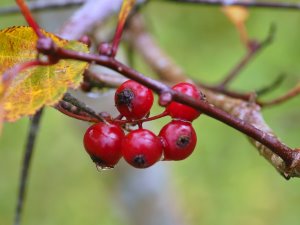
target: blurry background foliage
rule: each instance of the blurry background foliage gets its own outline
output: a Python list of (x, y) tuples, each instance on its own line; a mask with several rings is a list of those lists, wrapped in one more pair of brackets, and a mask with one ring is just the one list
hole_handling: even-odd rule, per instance
[[(293, 225), (299, 224), (300, 180), (295, 178), (287, 182), (258, 154), (243, 135), (227, 126), (203, 115), (193, 123), (198, 135), (197, 149), (191, 157), (181, 162), (162, 162), (157, 164), (156, 168), (163, 167), (168, 173), (168, 180), (162, 184), (169, 184), (161, 189), (161, 200), (171, 192), (175, 193), (171, 198), (180, 215), (185, 224), (226, 225), (261, 225), (265, 224), (280, 225), (286, 224)], [(134, 171), (125, 164), (112, 171), (98, 173), (82, 146), (82, 137), (87, 124), (75, 121), (48, 107), (43, 118), (31, 169), (29, 188), (23, 219), (24, 224), (37, 225), (59, 224), (70, 225), (88, 224), (115, 225), (132, 224), (119, 200), (123, 168)], [(163, 48), (194, 78), (210, 83), (217, 83), (245, 53), (234, 27), (222, 13), (219, 7), (213, 7), (156, 2), (150, 2), (147, 7), (143, 10), (152, 33)], [(270, 99), (283, 93), (293, 86), (299, 80), (300, 68), (299, 26), (300, 22), (300, 11), (261, 9), (251, 9), (247, 27), (252, 38), (263, 39), (268, 32), (269, 27), (272, 22), (276, 24), (277, 30), (274, 43), (261, 52), (247, 67), (233, 84), (232, 88), (239, 90), (253, 90), (268, 84), (281, 72), (287, 73), (288, 77), (280, 88), (265, 97)], [(5, 124), (4, 131), (0, 139), (0, 225), (11, 224), (15, 207), (21, 158), (28, 128), (28, 117), (15, 123)], [(276, 107), (264, 110), (264, 115), (268, 123), (281, 138), (292, 147), (300, 146), (299, 137), (300, 123), (299, 98)], [(26, 24), (20, 15), (0, 16), (0, 27), (4, 28), (9, 26)], [(137, 69), (143, 73), (155, 75), (136, 57)], [(147, 180), (153, 168), (146, 171), (135, 171)], [(151, 122), (152, 129), (158, 133), (162, 122)], [(2, 0), (0, 5), (13, 5), (14, 1)], [(107, 95), (108, 104), (112, 104), (112, 95)], [(142, 179), (139, 187), (143, 192), (144, 186)], [(130, 193), (129, 198), (134, 198), (135, 193)], [(151, 206), (148, 201), (145, 210)]]

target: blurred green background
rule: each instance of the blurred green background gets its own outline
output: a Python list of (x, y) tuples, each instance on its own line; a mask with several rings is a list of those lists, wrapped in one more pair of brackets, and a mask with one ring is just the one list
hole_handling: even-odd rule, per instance
[[(168, 174), (159, 198), (164, 202), (164, 196), (171, 200), (170, 208), (176, 205), (176, 216), (182, 217), (183, 224), (226, 225), (262, 225), (266, 224), (279, 225), (299, 225), (300, 195), (300, 179), (284, 180), (257, 152), (242, 134), (204, 115), (193, 123), (197, 131), (198, 137), (197, 149), (191, 157), (181, 162), (163, 162), (153, 167), (162, 167)], [(26, 204), (22, 224), (38, 225), (62, 224), (69, 225), (89, 224), (114, 225), (133, 224), (126, 214), (126, 205), (122, 205), (119, 199), (125, 170), (134, 171), (126, 165), (121, 165), (119, 169), (98, 173), (82, 146), (82, 135), (87, 124), (79, 123), (59, 113), (51, 108), (47, 108), (44, 114), (32, 164)], [(150, 2), (143, 11), (152, 33), (160, 44), (186, 72), (194, 78), (213, 84), (218, 82), (235, 64), (246, 53), (234, 27), (223, 14), (219, 7), (213, 7), (157, 2)], [(231, 87), (237, 90), (254, 90), (269, 84), (282, 71), (288, 75), (282, 86), (266, 96), (265, 99), (271, 99), (284, 93), (299, 81), (300, 67), (300, 32), (298, 28), (300, 23), (300, 11), (268, 9), (250, 9), (250, 15), (247, 25), (251, 38), (264, 39), (271, 23), (275, 23), (277, 27), (274, 43), (261, 52), (242, 72)], [(5, 125), (0, 141), (0, 225), (11, 225), (16, 201), (21, 159), (29, 123), (27, 117), (17, 122)], [(266, 120), (283, 141), (293, 148), (299, 146), (300, 112), (300, 98), (263, 111)], [(26, 24), (21, 16), (0, 16), (0, 27), (4, 28), (9, 26)], [(146, 74), (152, 74), (137, 56), (137, 69)], [(162, 121), (151, 123), (152, 129), (157, 133), (161, 127)], [(150, 179), (149, 172), (138, 171), (139, 175)], [(13, 5), (14, 1), (2, 0), (0, 5)], [(150, 207), (151, 201), (141, 204), (145, 206)], [(138, 186), (141, 191), (145, 188), (142, 183)], [(175, 194), (170, 197), (170, 192)]]

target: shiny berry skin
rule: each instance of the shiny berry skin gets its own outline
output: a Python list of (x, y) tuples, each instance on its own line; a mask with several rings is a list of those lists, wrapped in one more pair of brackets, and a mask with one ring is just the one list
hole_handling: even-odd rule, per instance
[(148, 130), (144, 129), (139, 129), (133, 131), (126, 135), (123, 140), (122, 147), (122, 154), (124, 158), (128, 163), (134, 167), (139, 168), (146, 168), (151, 166), (161, 159), (162, 154), (163, 150), (161, 141), (155, 134)]
[[(192, 121), (198, 117), (202, 113), (198, 111), (189, 106), (176, 102), (173, 101), (168, 105), (166, 109), (169, 114), (172, 118), (180, 119), (190, 121)], [(188, 83), (182, 82), (172, 87), (172, 89), (192, 97), (195, 99), (201, 100), (202, 99), (202, 95), (201, 94), (198, 90), (195, 85)]]
[(190, 122), (183, 121), (179, 120), (174, 120), (169, 123), (163, 127), (159, 134), (159, 138), (160, 137), (163, 144), (164, 152), (164, 160), (182, 160), (186, 158), (191, 155), (196, 145), (197, 139), (196, 134)]
[(117, 163), (120, 159), (122, 155), (121, 152), (121, 147), (122, 141), (125, 135), (122, 129), (116, 125), (112, 124), (108, 124), (101, 122), (89, 127), (86, 132), (84, 136), (84, 146), (87, 152), (95, 163), (99, 166), (105, 168), (113, 168)]
[(134, 81), (130, 80), (129, 80), (125, 82), (116, 90), (115, 97), (115, 103), (117, 108), (120, 113), (128, 119), (140, 119), (144, 117), (149, 113), (153, 103), (154, 98), (153, 95), (152, 91), (146, 87)]

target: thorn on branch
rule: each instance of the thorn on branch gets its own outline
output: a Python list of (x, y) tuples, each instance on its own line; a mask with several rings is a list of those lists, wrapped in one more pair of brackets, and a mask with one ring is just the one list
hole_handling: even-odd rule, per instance
[(267, 36), (260, 44), (260, 48), (265, 47), (268, 45), (269, 45), (273, 42), (277, 29), (276, 25), (275, 23), (271, 23), (269, 30), (269, 32)]
[(281, 85), (285, 78), (286, 78), (286, 74), (282, 74), (284, 73), (280, 74), (279, 74), (275, 80), (271, 83), (265, 87), (262, 88), (254, 92), (256, 93), (258, 97), (262, 97), (261, 96), (266, 94), (272, 91)]

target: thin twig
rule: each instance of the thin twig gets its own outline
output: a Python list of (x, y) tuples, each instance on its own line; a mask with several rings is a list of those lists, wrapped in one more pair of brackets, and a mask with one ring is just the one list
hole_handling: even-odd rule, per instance
[(101, 115), (97, 114), (94, 110), (87, 106), (86, 105), (86, 104), (77, 99), (69, 93), (66, 93), (63, 98), (63, 100), (70, 103), (78, 108), (83, 111), (95, 118), (99, 120), (100, 121), (105, 121), (105, 120)]
[(285, 78), (286, 78), (286, 74), (279, 74), (278, 76), (273, 82), (266, 86), (254, 92), (256, 93), (258, 97), (262, 97), (261, 96), (266, 94), (274, 90), (281, 85)]
[[(60, 8), (66, 8), (72, 6), (77, 6), (81, 5), (87, 1), (85, 0), (58, 0), (56, 1), (35, 1), (29, 2), (27, 3), (29, 8), (32, 12), (44, 10), (52, 10)], [(12, 14), (16, 13), (20, 13), (20, 11), (19, 7), (15, 6), (7, 6), (9, 7), (4, 7), (0, 8), (0, 15)]]
[[(203, 88), (219, 94), (222, 94), (233, 98), (240, 99), (245, 101), (249, 101), (255, 92), (249, 92), (241, 93), (237, 91), (235, 91), (224, 89), (223, 90), (218, 88), (217, 87), (212, 85), (208, 85), (198, 81), (193, 81), (201, 88)], [(256, 102), (256, 103), (260, 104), (257, 102)]]
[(21, 220), (22, 213), (23, 207), (25, 200), (26, 194), (26, 190), (30, 165), (36, 140), (37, 135), (39, 128), (40, 122), (42, 115), (43, 109), (41, 109), (34, 115), (31, 121), (29, 133), (27, 139), (27, 141), (25, 151), (23, 157), (22, 168), (21, 172), (17, 203), (15, 212), (15, 216), (14, 225), (19, 225)]
[(285, 94), (275, 99), (270, 101), (263, 102), (260, 104), (264, 107), (277, 105), (285, 102), (299, 95), (300, 93), (300, 83), (298, 84), (294, 87), (294, 88), (290, 90)]
[(269, 45), (272, 41), (275, 33), (275, 26), (273, 23), (270, 27), (270, 29), (267, 37), (261, 42), (259, 43), (255, 43), (254, 41), (254, 45), (250, 48), (245, 56), (241, 59), (239, 63), (237, 63), (235, 67), (227, 74), (223, 80), (218, 86), (219, 89), (225, 89), (225, 88), (233, 79), (237, 77), (237, 76), (241, 71), (241, 70), (245, 68), (248, 64), (257, 54), (259, 52), (264, 48)]
[[(210, 85), (203, 84), (202, 82), (196, 81), (195, 82), (197, 85), (201, 87), (217, 93), (223, 94), (230, 97), (247, 101), (250, 101), (254, 94), (255, 96), (256, 94), (257, 98), (261, 97), (261, 96), (270, 92), (277, 88), (283, 81), (285, 77), (285, 74), (280, 74), (272, 83), (256, 91), (243, 93), (226, 89), (219, 89), (218, 87)], [(260, 102), (260, 100), (256, 99), (256, 105), (257, 103), (260, 107), (263, 103)]]
[(96, 123), (99, 122), (99, 119), (97, 119), (84, 112), (75, 106), (74, 106), (69, 103), (62, 100), (58, 102), (54, 107), (62, 113), (70, 117), (75, 118), (75, 119), (84, 121), (88, 122), (92, 122)]
[(300, 5), (299, 3), (295, 3), (275, 2), (262, 2), (254, 1), (234, 0), (230, 1), (222, 0), (163, 0), (168, 2), (177, 3), (187, 3), (203, 5), (216, 6), (221, 6), (219, 5), (226, 6), (234, 6), (232, 5), (240, 6), (258, 8), (264, 8), (283, 9), (291, 9), (298, 10), (300, 9)]

